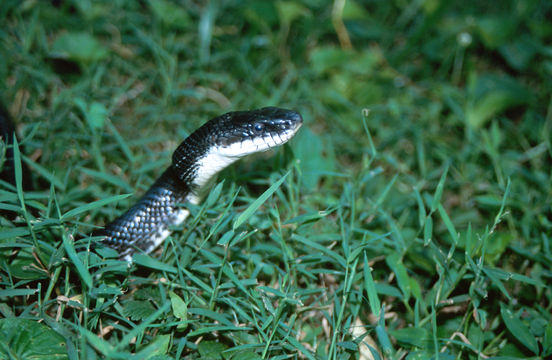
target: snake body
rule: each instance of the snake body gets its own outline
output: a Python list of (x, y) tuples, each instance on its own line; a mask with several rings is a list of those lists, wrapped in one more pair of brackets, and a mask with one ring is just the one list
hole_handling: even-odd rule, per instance
[(230, 112), (210, 120), (194, 132), (180, 144), (173, 154), (172, 163), (139, 200), (126, 212), (93, 234), (104, 237), (103, 243), (119, 251), (121, 257), (130, 261), (135, 251), (150, 252), (160, 245), (170, 233), (170, 227), (181, 224), (190, 213), (181, 205), (187, 203), (198, 204), (200, 191), (214, 175), (232, 163), (249, 154), (265, 151), (286, 142), (293, 137), (302, 124), (302, 118), (297, 112), (273, 107), (268, 107), (257, 110)]

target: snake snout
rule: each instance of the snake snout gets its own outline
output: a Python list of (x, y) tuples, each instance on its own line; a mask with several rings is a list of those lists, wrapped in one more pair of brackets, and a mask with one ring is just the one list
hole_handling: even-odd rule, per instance
[(290, 111), (289, 118), (288, 122), (292, 125), (299, 126), (301, 126), (303, 122), (303, 118), (302, 117), (298, 112), (294, 111)]
[(289, 110), (285, 117), (281, 126), (285, 133), (287, 133), (291, 132), (290, 137), (294, 135), (302, 125), (303, 123), (303, 119), (301, 115), (297, 112), (295, 111)]

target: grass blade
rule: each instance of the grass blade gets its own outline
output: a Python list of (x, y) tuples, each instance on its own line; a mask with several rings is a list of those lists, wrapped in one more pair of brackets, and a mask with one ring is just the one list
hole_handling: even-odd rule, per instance
[(133, 260), (134, 260), (136, 264), (162, 272), (177, 273), (178, 271), (176, 267), (171, 266), (156, 259), (146, 254), (142, 253), (138, 253), (133, 256)]
[(440, 215), (455, 245), (458, 243), (458, 233), (455, 228), (451, 220), (446, 211), (441, 204), (438, 204), (437, 207)]
[(67, 254), (75, 266), (77, 272), (81, 279), (85, 284), (88, 288), (92, 288), (93, 281), (91, 276), (88, 270), (82, 262), (78, 256), (75, 250), (73, 242), (70, 238), (68, 234), (64, 232), (62, 236), (63, 236), (63, 245)]
[(69, 211), (62, 215), (61, 220), (66, 221), (71, 218), (76, 216), (84, 212), (87, 212), (92, 210), (103, 206), (112, 202), (116, 202), (120, 200), (125, 199), (133, 194), (122, 194), (113, 196), (80, 206)]
[(442, 196), (447, 175), (449, 166), (447, 164), (447, 166), (444, 171), (437, 186), (433, 199), (431, 207), (431, 213), (435, 212), (440, 202)]
[(131, 192), (133, 191), (133, 188), (126, 182), (118, 176), (113, 175), (103, 172), (82, 167), (78, 170), (94, 178), (99, 179), (105, 182), (113, 185), (118, 188), (124, 189), (124, 191)]
[(21, 158), (32, 170), (33, 172), (38, 174), (44, 178), (50, 183), (54, 185), (58, 189), (64, 191), (65, 187), (64, 183), (51, 173), (47, 169), (33, 161), (28, 157), (23, 155)]
[(364, 253), (364, 276), (365, 288), (368, 296), (369, 302), (370, 307), (373, 314), (379, 318), (381, 305), (378, 297), (371, 271), (367, 258), (366, 253)]
[(233, 229), (234, 231), (241, 225), (250, 218), (259, 207), (278, 189), (290, 173), (291, 170), (287, 170), (289, 171), (276, 182), (269, 187), (263, 194), (252, 203), (249, 206), (243, 213), (239, 215), (233, 225)]
[(502, 304), (500, 312), (506, 326), (512, 335), (522, 343), (526, 347), (535, 354), (537, 355), (539, 350), (538, 344), (534, 336), (531, 335), (531, 332), (527, 326), (507, 308)]
[(433, 232), (433, 222), (431, 214), (429, 215), (428, 215), (425, 221), (424, 230), (424, 239), (423, 237), (424, 246), (428, 246), (431, 241)]

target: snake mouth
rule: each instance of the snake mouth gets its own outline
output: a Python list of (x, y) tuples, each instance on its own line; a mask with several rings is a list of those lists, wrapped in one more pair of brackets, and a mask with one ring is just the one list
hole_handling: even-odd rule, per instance
[(297, 132), (302, 125), (303, 120), (300, 114), (295, 111), (271, 107), (246, 112), (248, 117), (242, 120), (243, 112), (230, 113), (233, 118), (234, 124), (234, 130), (220, 137), (216, 143), (215, 147), (220, 154), (232, 157), (241, 157), (252, 153), (266, 151), (270, 149), (283, 144), (290, 140)]
[[(289, 141), (297, 132), (302, 125), (302, 119), (299, 114), (295, 113), (300, 117), (298, 121), (293, 121), (286, 120), (277, 125), (272, 125), (278, 128), (278, 131), (268, 131), (261, 136), (248, 136), (239, 141), (239, 146), (240, 150), (246, 153), (260, 152), (269, 150), (270, 149), (281, 145)], [(232, 146), (238, 147), (234, 143)]]
[(221, 155), (236, 158), (240, 158), (249, 154), (267, 151), (278, 146), (282, 145), (290, 140), (297, 132), (302, 124), (298, 124), (283, 131), (273, 132), (268, 132), (262, 136), (256, 136), (252, 137), (250, 136), (244, 137), (233, 142), (223, 144), (213, 147), (213, 151), (217, 152)]

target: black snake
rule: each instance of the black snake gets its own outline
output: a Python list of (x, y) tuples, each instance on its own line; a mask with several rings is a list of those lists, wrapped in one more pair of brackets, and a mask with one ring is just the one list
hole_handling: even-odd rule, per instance
[(118, 250), (121, 256), (129, 260), (136, 250), (150, 252), (163, 242), (170, 232), (169, 228), (182, 223), (189, 214), (188, 210), (178, 205), (184, 203), (198, 204), (199, 200), (198, 193), (211, 177), (232, 163), (249, 154), (264, 151), (287, 142), (297, 131), (302, 123), (302, 118), (297, 112), (273, 107), (266, 107), (258, 110), (231, 112), (212, 119), (199, 128), (181, 143), (172, 155), (172, 163), (136, 204), (119, 217), (94, 234), (104, 236), (104, 243)]
[[(181, 224), (190, 212), (180, 205), (186, 203), (199, 204), (199, 190), (217, 173), (232, 163), (249, 154), (264, 151), (285, 143), (296, 134), (302, 123), (301, 115), (295, 111), (272, 107), (254, 110), (230, 112), (210, 120), (194, 132), (181, 143), (172, 155), (172, 163), (138, 201), (129, 210), (101, 229), (92, 234), (103, 237), (103, 243), (119, 251), (121, 257), (130, 261), (135, 251), (151, 252), (170, 234), (170, 227)], [(6, 112), (3, 117), (4, 122), (8, 119)], [(4, 133), (4, 138), (11, 139)]]

